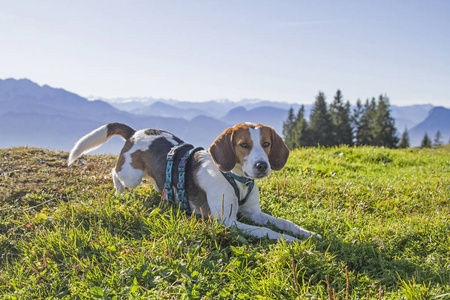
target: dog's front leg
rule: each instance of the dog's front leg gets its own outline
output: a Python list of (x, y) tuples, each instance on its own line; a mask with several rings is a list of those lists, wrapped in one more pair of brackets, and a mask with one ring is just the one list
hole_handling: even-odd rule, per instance
[(230, 196), (229, 197), (225, 196), (220, 197), (219, 198), (217, 194), (213, 196), (208, 194), (208, 199), (221, 199), (221, 201), (209, 201), (211, 212), (214, 218), (218, 220), (223, 224), (228, 227), (234, 227), (242, 231), (246, 234), (254, 236), (258, 238), (267, 237), (270, 239), (284, 239), (290, 242), (298, 240), (294, 237), (278, 233), (270, 229), (263, 227), (254, 226), (250, 225), (237, 221), (237, 213), (239, 208), (237, 198)]
[(283, 219), (274, 217), (268, 214), (261, 212), (255, 213), (243, 214), (248, 218), (254, 222), (259, 225), (265, 225), (269, 223), (275, 226), (281, 230), (288, 231), (292, 232), (294, 236), (300, 236), (308, 238), (308, 237), (313, 236), (321, 239), (321, 236), (317, 234), (304, 229), (292, 222), (288, 220)]
[(283, 219), (274, 217), (261, 211), (259, 200), (259, 195), (256, 189), (256, 191), (252, 192), (248, 200), (239, 210), (244, 216), (259, 225), (266, 225), (269, 223), (275, 226), (281, 230), (288, 231), (292, 232), (294, 236), (302, 236), (307, 238), (311, 236), (322, 238), (319, 234), (314, 233), (302, 228), (294, 223), (288, 220)]
[(243, 231), (246, 234), (251, 235), (258, 238), (268, 237), (270, 239), (276, 239), (281, 240), (283, 239), (289, 242), (299, 241), (296, 238), (286, 234), (282, 234), (265, 227), (254, 226), (250, 225), (237, 221), (224, 220), (224, 225), (228, 227), (234, 227), (238, 229)]

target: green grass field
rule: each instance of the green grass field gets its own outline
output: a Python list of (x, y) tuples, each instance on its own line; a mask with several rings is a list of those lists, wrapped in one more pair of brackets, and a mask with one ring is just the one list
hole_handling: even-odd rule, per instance
[(116, 161), (113, 155), (84, 156), (68, 169), (66, 165), (67, 153), (31, 148), (0, 149), (0, 294), (5, 299), (63, 298), (78, 299), (94, 298), (103, 299), (347, 299), (450, 299), (450, 148), (394, 150), (367, 147), (357, 148), (305, 148), (293, 151), (286, 167), (259, 182), (262, 210), (275, 216), (288, 219), (323, 236), (322, 240), (306, 240), (300, 243), (287, 243), (265, 239), (259, 240), (211, 221), (185, 215), (165, 203), (160, 204), (160, 197), (147, 182), (122, 196), (115, 196), (110, 171)]

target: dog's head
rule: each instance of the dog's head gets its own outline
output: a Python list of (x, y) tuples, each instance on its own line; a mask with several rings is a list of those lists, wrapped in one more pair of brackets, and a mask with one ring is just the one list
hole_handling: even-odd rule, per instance
[(257, 123), (240, 123), (231, 128), (226, 129), (213, 143), (210, 147), (209, 151), (215, 163), (222, 172), (229, 172), (237, 165), (241, 166), (246, 177), (253, 178), (262, 178), (269, 175), (271, 169), (276, 170), (282, 169), (286, 163), (289, 155), (289, 150), (281, 138), (273, 128)]

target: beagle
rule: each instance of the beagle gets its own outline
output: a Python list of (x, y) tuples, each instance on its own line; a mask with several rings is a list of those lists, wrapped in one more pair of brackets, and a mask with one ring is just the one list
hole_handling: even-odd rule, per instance
[[(250, 235), (260, 238), (266, 236), (271, 239), (284, 239), (288, 241), (297, 241), (295, 237), (279, 233), (264, 227), (253, 226), (240, 222), (237, 217), (238, 212), (258, 225), (271, 224), (283, 231), (290, 231), (295, 236), (307, 237), (311, 236), (320, 237), (321, 236), (306, 230), (287, 220), (277, 218), (262, 212), (260, 206), (258, 189), (256, 184), (251, 188), (247, 185), (239, 181), (233, 186), (224, 174), (230, 171), (233, 176), (249, 180), (258, 179), (268, 176), (271, 170), (281, 170), (286, 163), (289, 155), (289, 150), (279, 135), (270, 127), (257, 123), (241, 123), (225, 130), (213, 143), (207, 151), (203, 150), (195, 153), (187, 164), (186, 173), (186, 197), (192, 210), (199, 214), (208, 215), (219, 220), (226, 226), (235, 227)], [(68, 161), (69, 166), (83, 153), (101, 145), (114, 135), (120, 135), (126, 142), (120, 154), (116, 166), (111, 170), (116, 193), (123, 193), (125, 187), (134, 188), (138, 186), (144, 176), (148, 176), (158, 192), (162, 192), (164, 188), (166, 169), (166, 157), (171, 148), (184, 142), (180, 139), (167, 131), (152, 129), (145, 129), (137, 131), (126, 125), (118, 123), (112, 123), (102, 126), (81, 138), (72, 149)], [(244, 203), (239, 199), (239, 195), (247, 195)]]

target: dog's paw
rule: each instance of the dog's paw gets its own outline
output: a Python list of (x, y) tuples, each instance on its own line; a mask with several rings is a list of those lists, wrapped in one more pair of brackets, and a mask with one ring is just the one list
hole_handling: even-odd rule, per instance
[(286, 235), (281, 236), (280, 239), (282, 239), (287, 242), (298, 242), (300, 241), (296, 238), (292, 236), (288, 235), (284, 234)]
[(319, 239), (323, 238), (322, 237), (321, 235), (313, 232), (311, 232), (302, 228), (296, 225), (295, 230), (293, 230), (293, 234), (297, 237), (304, 238), (308, 238), (312, 236), (313, 237)]
[(321, 235), (316, 233), (312, 233), (312, 236), (317, 239), (322, 239), (322, 236)]

